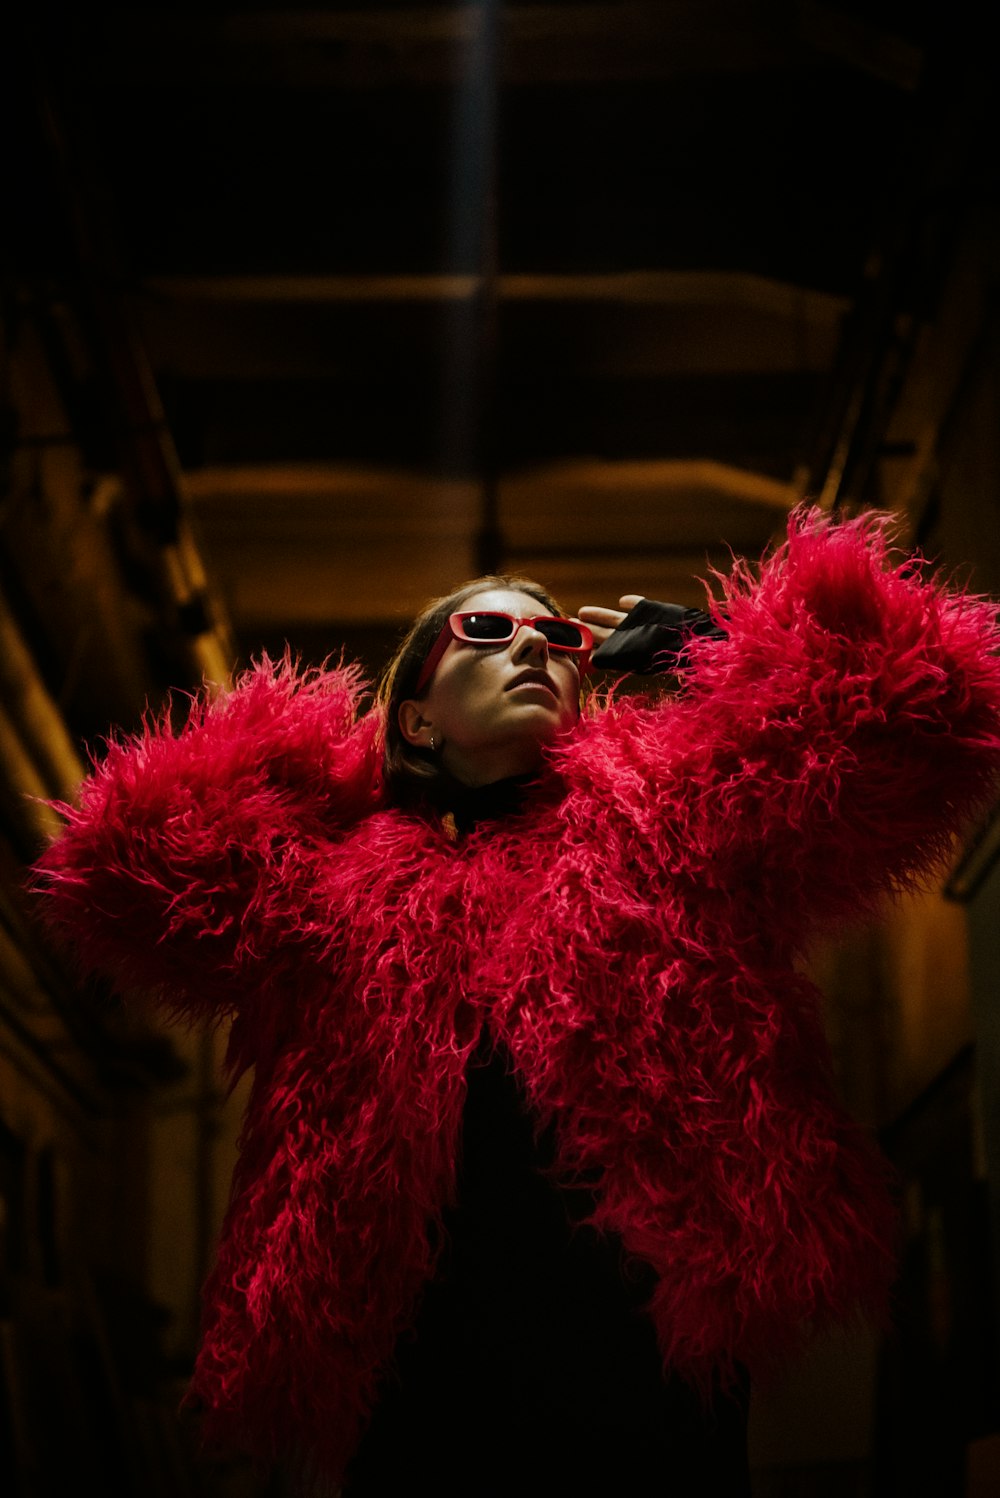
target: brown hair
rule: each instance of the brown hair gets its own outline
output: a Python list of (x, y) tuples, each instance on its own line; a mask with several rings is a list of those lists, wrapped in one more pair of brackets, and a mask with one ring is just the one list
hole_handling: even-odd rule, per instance
[(413, 697), (422, 666), (451, 614), (459, 611), (469, 598), (482, 591), (501, 590), (525, 593), (555, 615), (563, 615), (562, 607), (545, 589), (530, 579), (506, 575), (488, 575), (470, 581), (449, 595), (431, 600), (417, 617), (381, 675), (376, 697), (383, 714), (384, 780), (388, 800), (395, 804), (404, 804), (423, 799), (442, 775), (439, 763), (429, 752), (408, 743), (399, 727), (398, 714), (401, 703)]

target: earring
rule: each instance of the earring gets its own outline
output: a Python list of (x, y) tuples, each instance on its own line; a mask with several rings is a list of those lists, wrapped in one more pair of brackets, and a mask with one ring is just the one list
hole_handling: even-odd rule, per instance
[(429, 742), (429, 747), (431, 752), (433, 753), (436, 747), (435, 743), (435, 739), (433, 731), (431, 731)]

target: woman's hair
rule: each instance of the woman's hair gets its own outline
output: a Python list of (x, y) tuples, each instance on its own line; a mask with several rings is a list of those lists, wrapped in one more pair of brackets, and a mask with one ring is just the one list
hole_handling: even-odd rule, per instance
[(393, 804), (404, 804), (423, 799), (441, 775), (439, 763), (431, 753), (408, 743), (399, 726), (398, 716), (401, 703), (415, 696), (415, 689), (423, 664), (451, 614), (460, 611), (469, 598), (484, 591), (501, 590), (527, 594), (554, 615), (563, 615), (562, 607), (546, 590), (532, 580), (508, 575), (488, 575), (470, 581), (451, 594), (432, 600), (417, 617), (381, 675), (377, 692), (377, 701), (383, 712), (384, 758), (384, 776), (387, 798)]

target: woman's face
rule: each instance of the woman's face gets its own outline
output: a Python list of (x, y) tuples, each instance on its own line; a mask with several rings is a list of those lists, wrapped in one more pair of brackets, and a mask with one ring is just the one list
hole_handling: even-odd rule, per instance
[[(465, 784), (478, 785), (533, 770), (538, 764), (541, 747), (575, 722), (579, 709), (580, 678), (572, 656), (550, 650), (544, 636), (522, 624), (512, 640), (488, 647), (450, 640), (424, 695), (401, 704), (400, 725), (406, 740), (423, 748), (433, 747), (445, 769)], [(462, 603), (462, 611), (490, 610), (527, 618), (552, 612), (530, 595), (508, 590), (485, 590), (472, 595)]]

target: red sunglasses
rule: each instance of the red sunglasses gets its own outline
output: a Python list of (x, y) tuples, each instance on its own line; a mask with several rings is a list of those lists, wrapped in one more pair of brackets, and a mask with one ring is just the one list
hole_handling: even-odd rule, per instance
[(550, 650), (573, 656), (581, 678), (587, 673), (594, 637), (588, 627), (573, 620), (551, 615), (520, 617), (497, 611), (455, 612), (448, 618), (424, 663), (413, 693), (418, 697), (430, 681), (440, 660), (452, 639), (478, 646), (502, 645), (513, 640), (521, 626), (526, 625), (543, 634)]

